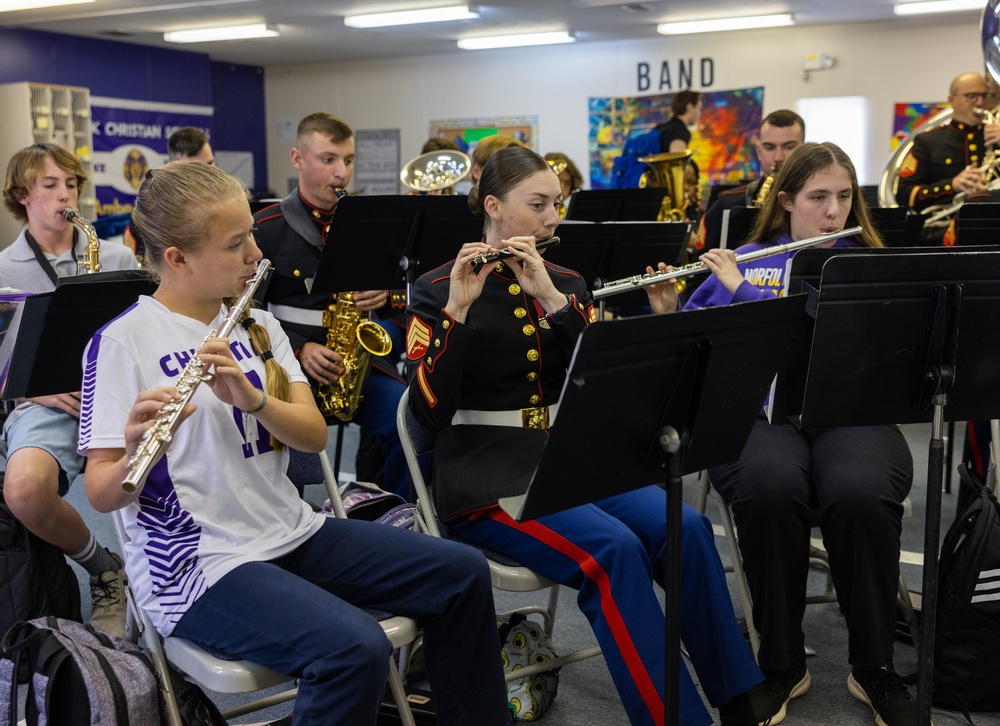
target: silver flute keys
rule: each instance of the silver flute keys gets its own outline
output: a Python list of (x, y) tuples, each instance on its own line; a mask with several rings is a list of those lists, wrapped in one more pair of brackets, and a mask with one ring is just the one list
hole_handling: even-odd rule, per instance
[[(195, 354), (185, 367), (174, 386), (179, 394), (179, 398), (166, 404), (155, 417), (153, 425), (144, 433), (136, 453), (129, 459), (127, 473), (122, 483), (122, 488), (126, 493), (140, 492), (152, 468), (164, 452), (179, 424), (181, 414), (199, 385), (205, 378), (205, 363)], [(262, 259), (252, 277), (247, 282), (244, 292), (232, 307), (219, 328), (208, 333), (201, 345), (213, 338), (227, 337), (250, 305), (258, 287), (265, 278), (271, 264), (269, 260)]]
[[(596, 300), (670, 280), (708, 272), (706, 265), (700, 261), (664, 272), (646, 273), (609, 282), (593, 292), (593, 298)], [(735, 260), (737, 264), (817, 245), (829, 241), (844, 237), (861, 234), (861, 227), (853, 227), (836, 232), (780, 245), (774, 245), (755, 251), (736, 256)]]

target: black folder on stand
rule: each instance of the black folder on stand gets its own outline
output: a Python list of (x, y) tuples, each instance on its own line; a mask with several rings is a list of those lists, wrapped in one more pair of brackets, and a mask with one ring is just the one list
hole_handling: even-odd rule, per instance
[(157, 284), (141, 270), (100, 273), (61, 278), (55, 291), (29, 296), (25, 301), (2, 398), (6, 400), (79, 391), (82, 386), (82, 355), (93, 334), (136, 302), (140, 295), (154, 293)]

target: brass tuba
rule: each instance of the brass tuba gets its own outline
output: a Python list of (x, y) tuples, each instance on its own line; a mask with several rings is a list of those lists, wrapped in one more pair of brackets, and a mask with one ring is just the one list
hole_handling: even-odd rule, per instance
[(316, 394), (317, 404), (324, 416), (347, 422), (352, 420), (361, 402), (363, 386), (370, 369), (372, 355), (385, 356), (391, 352), (392, 342), (387, 332), (379, 325), (371, 320), (370, 313), (359, 311), (354, 302), (354, 292), (343, 292), (336, 295), (334, 300), (323, 313), (323, 326), (327, 328), (326, 346), (335, 351), (343, 358), (344, 373), (333, 384), (320, 384)]
[(666, 190), (656, 221), (681, 221), (685, 219), (685, 212), (688, 205), (688, 200), (684, 190), (684, 172), (688, 161), (694, 152), (689, 150), (678, 152), (669, 152), (639, 158), (638, 161), (647, 164), (647, 169), (640, 178), (639, 188), (662, 187)]
[(405, 165), (400, 174), (400, 180), (404, 185), (418, 193), (454, 194), (454, 186), (466, 176), (471, 168), (471, 158), (460, 151), (440, 150), (430, 152), (417, 156)]
[(99, 259), (100, 241), (95, 228), (85, 219), (80, 214), (78, 209), (68, 207), (61, 212), (66, 219), (83, 230), (88, 242), (84, 257), (77, 261), (79, 273), (100, 273), (102, 268)]

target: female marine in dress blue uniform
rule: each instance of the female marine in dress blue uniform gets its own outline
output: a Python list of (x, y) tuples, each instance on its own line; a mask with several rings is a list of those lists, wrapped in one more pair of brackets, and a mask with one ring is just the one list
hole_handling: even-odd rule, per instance
[[(485, 216), (485, 240), (464, 245), (454, 261), (421, 277), (413, 287), (407, 336), (412, 412), (421, 424), (436, 431), (434, 488), (439, 515), (464, 538), (510, 556), (548, 578), (579, 590), (578, 603), (591, 623), (632, 724), (663, 724), (664, 616), (652, 584), (661, 580), (666, 534), (664, 490), (652, 486), (528, 522), (515, 522), (497, 507), (498, 498), (524, 493), (545, 441), (576, 338), (595, 316), (590, 295), (578, 273), (544, 262), (534, 244), (551, 236), (559, 222), (559, 179), (540, 156), (525, 148), (508, 148), (493, 155), (469, 196), (471, 208)], [(709, 702), (722, 708), (723, 724), (753, 723), (745, 691), (762, 678), (737, 626), (709, 520), (685, 507), (683, 529), (682, 636)], [(681, 723), (712, 724), (689, 673), (682, 669)], [(514, 252), (511, 259), (473, 271), (470, 264), (477, 255), (504, 248)], [(581, 439), (580, 446), (601, 444)]]

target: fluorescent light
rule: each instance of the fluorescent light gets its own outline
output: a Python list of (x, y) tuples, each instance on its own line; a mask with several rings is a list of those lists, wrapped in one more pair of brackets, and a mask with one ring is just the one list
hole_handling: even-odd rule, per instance
[(657, 27), (657, 32), (666, 35), (680, 35), (709, 32), (715, 32), (785, 26), (794, 25), (793, 15), (789, 14), (775, 14), (767, 15), (682, 22), (661, 23)]
[(96, 0), (0, 0), (0, 12), (27, 10), (44, 8), (75, 4), (91, 3)]
[(550, 32), (499, 36), (466, 38), (458, 40), (458, 47), (469, 50), (524, 46), (569, 43), (575, 42), (575, 38), (567, 31)]
[(404, 11), (366, 14), (346, 16), (344, 20), (346, 26), (358, 28), (368, 28), (425, 23), (475, 19), (479, 17), (478, 12), (470, 9), (468, 5), (456, 5), (454, 6), (438, 7)]
[(163, 36), (165, 41), (179, 43), (190, 43), (270, 37), (278, 36), (279, 32), (276, 27), (262, 23), (238, 26), (230, 26), (194, 29), (164, 32)]
[(894, 14), (899, 15), (910, 15), (970, 11), (974, 10), (979, 11), (983, 9), (983, 0), (932, 0), (934, 1), (901, 3), (894, 5)]

